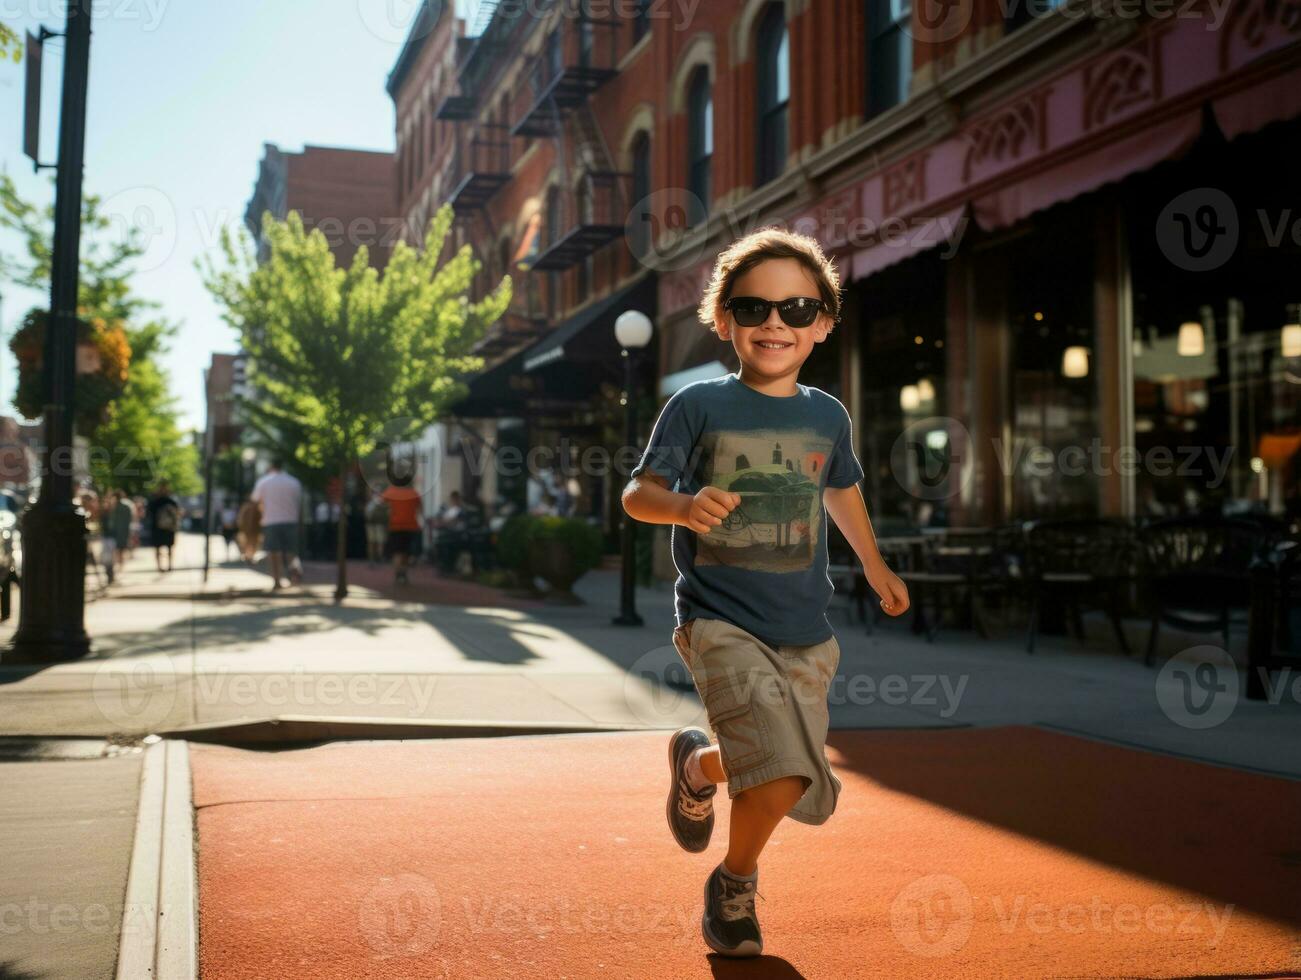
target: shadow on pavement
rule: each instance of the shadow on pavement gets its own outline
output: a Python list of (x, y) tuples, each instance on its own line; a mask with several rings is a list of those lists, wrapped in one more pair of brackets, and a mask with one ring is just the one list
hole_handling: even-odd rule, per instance
[(843, 755), (832, 763), (866, 775), (884, 787), (1148, 879), (1160, 881), (1265, 915), (1279, 922), (1301, 926), (1301, 798), (1301, 781), (1274, 778), (1023, 726), (924, 732), (832, 732), (827, 743)]

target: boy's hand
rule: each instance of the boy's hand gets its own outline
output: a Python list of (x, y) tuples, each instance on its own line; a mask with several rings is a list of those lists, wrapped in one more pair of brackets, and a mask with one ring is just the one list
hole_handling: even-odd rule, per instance
[(881, 608), (888, 614), (892, 616), (902, 615), (910, 606), (908, 591), (904, 582), (882, 562), (866, 569), (866, 577), (870, 586), (880, 597)]
[(685, 518), (685, 525), (699, 534), (706, 534), (715, 526), (719, 525), (741, 501), (741, 495), (711, 486), (705, 486), (693, 496), (689, 504)]

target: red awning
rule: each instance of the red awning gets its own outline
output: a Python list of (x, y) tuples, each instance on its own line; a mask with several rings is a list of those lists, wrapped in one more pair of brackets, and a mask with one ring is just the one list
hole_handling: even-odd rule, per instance
[(1296, 73), (1275, 77), (1257, 85), (1214, 100), (1213, 109), (1217, 123), (1227, 139), (1255, 131), (1272, 122), (1290, 119), (1301, 114), (1301, 84)]
[(887, 219), (880, 227), (878, 241), (853, 253), (850, 265), (853, 280), (865, 278), (889, 266), (937, 246), (960, 242), (969, 220), (964, 203), (939, 214), (930, 216), (918, 215), (898, 220), (896, 224)]
[(1152, 167), (1165, 160), (1179, 157), (1190, 148), (1201, 130), (1201, 112), (1194, 110), (1173, 119), (1075, 157), (1056, 166), (1028, 175), (1022, 179), (973, 201), (973, 214), (978, 224), (987, 231), (1006, 227), (1038, 211)]

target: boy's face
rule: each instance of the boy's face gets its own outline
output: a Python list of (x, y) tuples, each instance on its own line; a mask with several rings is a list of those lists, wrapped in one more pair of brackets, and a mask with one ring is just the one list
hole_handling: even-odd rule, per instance
[[(751, 375), (768, 379), (777, 379), (797, 373), (816, 343), (824, 342), (832, 327), (831, 318), (820, 312), (812, 325), (801, 328), (789, 327), (781, 318), (779, 311), (773, 307), (764, 323), (754, 327), (737, 326), (732, 311), (725, 311), (715, 322), (717, 333), (722, 340), (731, 340), (739, 359)], [(776, 301), (797, 297), (821, 298), (814, 276), (798, 261), (790, 258), (764, 260), (735, 280), (730, 293), (732, 297), (750, 296)]]

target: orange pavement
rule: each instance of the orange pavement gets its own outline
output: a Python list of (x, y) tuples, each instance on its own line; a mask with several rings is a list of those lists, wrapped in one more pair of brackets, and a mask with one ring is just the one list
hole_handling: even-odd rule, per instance
[(703, 879), (726, 850), (728, 806), (723, 802), (710, 851), (692, 856), (678, 849), (664, 824), (666, 732), (342, 744), (275, 753), (194, 744), (192, 760), (199, 847), (200, 959), (203, 978), (542, 978), (1148, 977), (1301, 975), (1301, 785), (1022, 727), (988, 729), (833, 732), (827, 752), (844, 785), (837, 813), (821, 828), (784, 820), (761, 860), (758, 909), (767, 951), (759, 961), (727, 961), (709, 953), (698, 935)]

